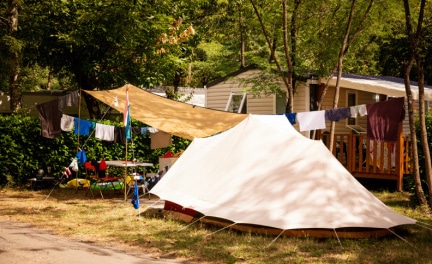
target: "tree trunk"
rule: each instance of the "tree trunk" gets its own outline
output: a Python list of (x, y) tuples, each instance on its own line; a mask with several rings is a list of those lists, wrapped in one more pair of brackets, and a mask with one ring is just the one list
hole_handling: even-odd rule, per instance
[[(283, 70), (276, 56), (273, 54), (272, 56), (277, 68), (280, 75), (287, 89), (288, 103), (287, 111), (289, 112), (293, 112), (293, 107), (292, 102), (293, 98), (292, 79), (292, 75), (290, 76), (290, 74), (288, 74), (288, 78), (286, 78)], [(250, 0), (251, 3), (253, 7), (254, 11), (257, 16), (260, 23), (261, 28), (265, 37), (269, 50), (273, 49), (272, 48), (272, 44), (270, 40), (269, 35), (265, 27), (261, 16), (258, 10), (254, 1)], [(285, 1), (286, 0), (282, 0), (284, 4)], [(291, 74), (292, 74), (292, 70), (291, 68)]]
[[(367, 17), (371, 10), (374, 3), (374, 0), (370, 0), (367, 8), (359, 22), (351, 37), (347, 39), (347, 42), (345, 46), (341, 51), (343, 51), (343, 56), (346, 54), (349, 48), (354, 41), (358, 36), (361, 31), (362, 26)], [(326, 82), (324, 90), (322, 95), (318, 102), (318, 110), (321, 110), (323, 99), (324, 99), (327, 92), (329, 83), (332, 78), (333, 78), (336, 71), (338, 71), (339, 63), (339, 59), (338, 62), (334, 67), (330, 73)], [(313, 131), (313, 135), (312, 138), (315, 138), (316, 131)], [(339, 79), (337, 79), (337, 84), (339, 81)], [(332, 139), (330, 140), (333, 140), (333, 136)], [(332, 142), (331, 145), (333, 145)], [(353, 9), (353, 4), (352, 7)]]
[[(403, 0), (404, 5), (406, 24), (406, 28), (412, 51), (412, 54), (410, 59), (405, 70), (404, 77), (405, 87), (408, 103), (409, 122), (411, 139), (412, 144), (412, 148), (414, 176), (415, 190), (420, 205), (424, 205), (428, 203), (427, 202), (421, 184), (420, 172), (419, 163), (416, 132), (415, 127), (415, 120), (412, 93), (410, 87), (410, 77), (409, 77), (414, 61), (418, 54), (418, 43), (420, 35), (421, 30), (422, 16), (420, 16), (417, 33), (417, 39), (414, 35), (413, 30), (411, 24), (411, 17), (409, 5), (409, 0)], [(424, 11), (424, 0), (422, 0), (422, 8)], [(423, 12), (420, 10), (420, 14)]]
[[(8, 55), (9, 77), (9, 84), (10, 106), (10, 110), (13, 111), (19, 108), (20, 103), (21, 89), (18, 82), (18, 78), (20, 73), (20, 60), (21, 54), (20, 48), (16, 45), (12, 45), (9, 49)], [(18, 28), (18, 16), (19, 0), (9, 0), (8, 5), (9, 10), (7, 18), (7, 35), (13, 40)]]
[(414, 175), (415, 191), (420, 205), (424, 205), (427, 203), (421, 184), (419, 162), (418, 153), (416, 132), (415, 127), (415, 120), (413, 103), (413, 99), (410, 87), (410, 81), (409, 74), (411, 70), (413, 61), (415, 59), (412, 59), (405, 71), (404, 81), (405, 83), (406, 94), (408, 106), (409, 123), (410, 131), (410, 136), (412, 144), (412, 160)]
[(429, 205), (432, 206), (432, 172), (431, 157), (428, 140), (427, 128), (425, 114), (424, 86), (424, 66), (421, 58), (417, 58), (417, 65), (419, 80), (418, 79), (419, 95), (419, 112), (420, 134), (421, 140), (424, 156), (425, 161), (424, 167), (425, 165), (425, 172), (426, 180), (428, 185), (429, 201)]
[[(342, 77), (343, 61), (343, 60), (348, 43), (351, 27), (353, 19), (355, 6), (356, 4), (356, 0), (353, 0), (351, 6), (350, 14), (349, 15), (346, 29), (343, 41), (342, 42), (341, 48), (339, 53), (337, 67), (337, 74), (338, 72), (337, 78), (333, 103), (333, 108), (337, 108), (338, 106), (339, 95), (340, 89), (340, 81)], [(329, 149), (332, 150), (334, 145), (335, 122), (336, 121), (332, 121), (331, 123), (330, 132), (330, 140)]]
[(51, 90), (51, 87), (53, 79), (53, 72), (50, 68), (48, 75), (48, 78), (46, 88), (47, 90)]
[(241, 44), (240, 51), (240, 69), (244, 68), (245, 66), (245, 32), (243, 22), (244, 18), (243, 18), (241, 10), (240, 9), (239, 15), (239, 19), (240, 37), (240, 46)]
[[(287, 108), (290, 113), (294, 112), (293, 111), (294, 105), (294, 93), (292, 83), (294, 82), (292, 81), (293, 75), (293, 61), (290, 52), (290, 43), (292, 44), (294, 40), (295, 39), (292, 39), (289, 43), (288, 36), (288, 32), (287, 19), (288, 21), (287, 13), (287, 9), (286, 0), (282, 0), (283, 14), (283, 28), (284, 50), (286, 62), (288, 69), (288, 82), (289, 86), (287, 90), (288, 90), (288, 101), (287, 99), (288, 106)], [(296, 13), (293, 11), (291, 22), (291, 34), (295, 33), (296, 31), (293, 30), (292, 27), (295, 27), (295, 17)], [(296, 3), (296, 9), (298, 9), (298, 7), (299, 3)], [(291, 35), (291, 39), (296, 37), (292, 35)]]

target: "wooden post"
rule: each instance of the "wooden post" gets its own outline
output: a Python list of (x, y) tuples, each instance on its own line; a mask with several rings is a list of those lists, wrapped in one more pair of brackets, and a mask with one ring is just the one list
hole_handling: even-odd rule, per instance
[(396, 174), (398, 178), (397, 181), (397, 190), (399, 191), (403, 191), (403, 180), (404, 170), (403, 165), (404, 167), (404, 161), (403, 157), (404, 153), (404, 142), (402, 134), (402, 122), (399, 122), (398, 133), (399, 134), (398, 141), (396, 145), (396, 152), (395, 159), (396, 165), (395, 163)]

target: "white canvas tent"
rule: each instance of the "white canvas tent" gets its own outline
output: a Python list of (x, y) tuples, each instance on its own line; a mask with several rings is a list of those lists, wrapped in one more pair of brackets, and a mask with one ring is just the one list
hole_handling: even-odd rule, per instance
[(204, 138), (196, 138), (151, 192), (163, 200), (173, 202), (185, 208), (193, 209), (207, 216), (226, 219), (238, 224), (252, 224), (276, 228), (284, 230), (297, 229), (377, 228), (386, 229), (405, 224), (414, 224), (415, 220), (396, 213), (379, 200), (359, 183), (337, 160), (329, 151), (322, 142), (308, 139), (297, 132), (283, 115), (251, 115), (236, 126), (215, 136)]

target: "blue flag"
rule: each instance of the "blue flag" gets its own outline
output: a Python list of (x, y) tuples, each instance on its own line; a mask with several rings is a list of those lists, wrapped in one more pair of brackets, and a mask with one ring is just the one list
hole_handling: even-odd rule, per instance
[(126, 96), (124, 109), (123, 116), (123, 124), (125, 127), (126, 136), (126, 140), (130, 139), (131, 137), (131, 125), (130, 108), (128, 92), (128, 87), (126, 87)]

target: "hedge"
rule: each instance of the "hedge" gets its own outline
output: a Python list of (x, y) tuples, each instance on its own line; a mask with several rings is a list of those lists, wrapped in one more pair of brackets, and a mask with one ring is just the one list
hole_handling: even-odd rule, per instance
[[(76, 155), (79, 147), (83, 148), (88, 160), (99, 160), (104, 157), (107, 160), (124, 160), (126, 156), (126, 145), (113, 142), (103, 141), (94, 137), (94, 135), (79, 137), (72, 132), (62, 132), (60, 137), (53, 139), (45, 138), (41, 136), (41, 125), (39, 119), (17, 112), (10, 115), (0, 116), (0, 140), (1, 144), (0, 157), (0, 187), (7, 186), (19, 186), (27, 183), (29, 178), (34, 178), (40, 168), (47, 172), (47, 167), (51, 167), (52, 176), (60, 176), (62, 171), (68, 166)], [(145, 135), (139, 135), (133, 134), (132, 140), (128, 145), (128, 158), (135, 158), (140, 161), (146, 161), (155, 164), (148, 171), (153, 172), (158, 171), (158, 158), (163, 155), (168, 151), (175, 153), (183, 151), (191, 141), (173, 136), (173, 143), (170, 147), (153, 150), (150, 149), (150, 138), (148, 133)], [(120, 121), (96, 121), (106, 124), (121, 126)], [(132, 126), (142, 127), (147, 125), (132, 119)], [(83, 167), (79, 171), (83, 173)]]

